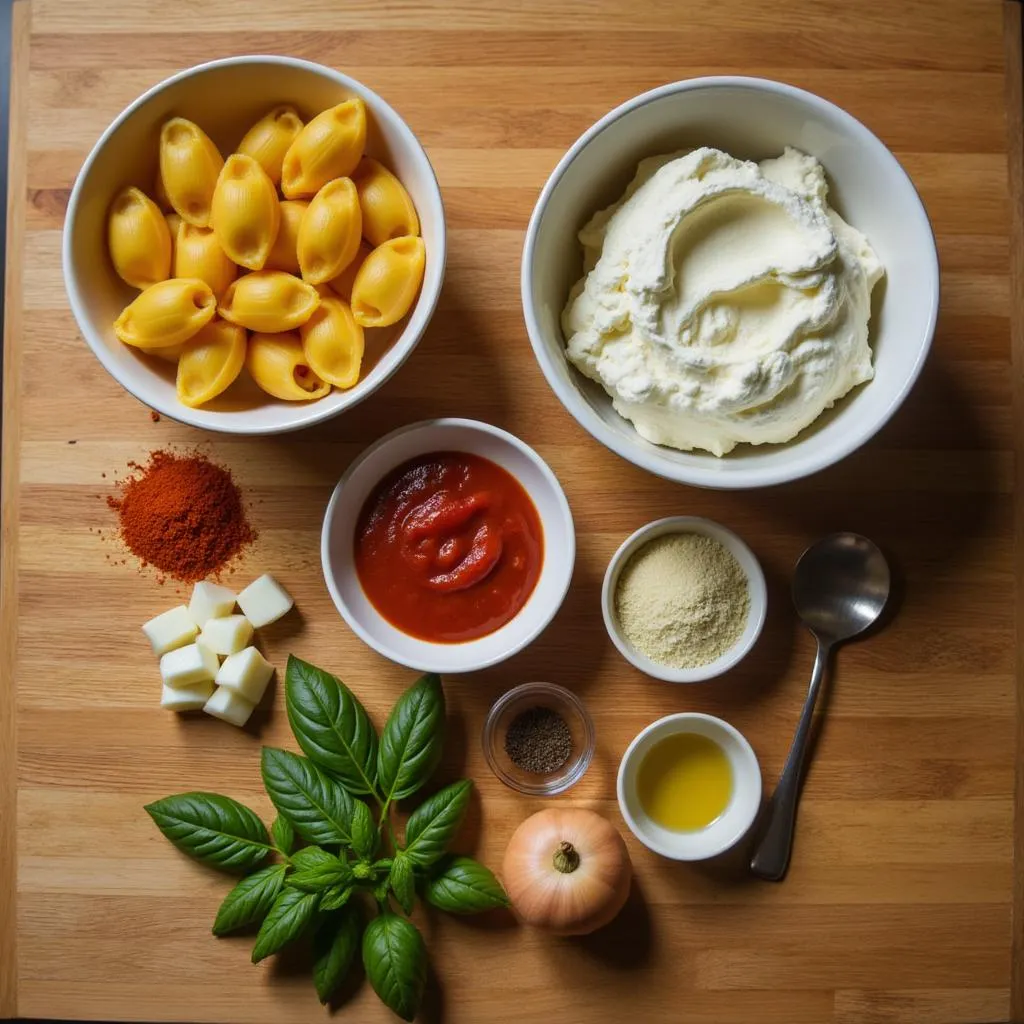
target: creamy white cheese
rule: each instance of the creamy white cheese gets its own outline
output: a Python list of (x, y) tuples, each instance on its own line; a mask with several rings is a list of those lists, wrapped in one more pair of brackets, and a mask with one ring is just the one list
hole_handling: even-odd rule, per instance
[(740, 443), (780, 443), (790, 440), (851, 389), (873, 377), (868, 331), (871, 290), (884, 271), (865, 237), (829, 208), (824, 170), (815, 159), (790, 148), (780, 157), (759, 163), (741, 161), (713, 148), (643, 160), (620, 202), (595, 214), (578, 236), (584, 247), (585, 276), (573, 289), (562, 318), (569, 361), (607, 390), (617, 411), (647, 440), (680, 449), (702, 449), (721, 456)]

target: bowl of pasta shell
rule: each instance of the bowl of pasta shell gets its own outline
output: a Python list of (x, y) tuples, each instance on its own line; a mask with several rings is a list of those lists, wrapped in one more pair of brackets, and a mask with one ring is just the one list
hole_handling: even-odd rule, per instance
[(129, 105), (104, 132), (82, 166), (69, 201), (63, 240), (63, 270), (71, 308), (82, 335), (111, 376), (152, 410), (197, 427), (237, 434), (276, 434), (330, 419), (372, 394), (402, 365), (426, 330), (440, 294), (446, 259), (445, 217), (437, 178), (418, 138), (392, 108), (366, 86), (335, 70), (303, 60), (278, 56), (246, 56), (205, 63), (164, 80)]

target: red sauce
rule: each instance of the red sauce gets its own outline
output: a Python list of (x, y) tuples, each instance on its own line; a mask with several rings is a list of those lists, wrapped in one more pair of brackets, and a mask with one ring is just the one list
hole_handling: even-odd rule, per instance
[(528, 600), (540, 574), (543, 557), (543, 533), (538, 513), (522, 485), (508, 472), (488, 459), (468, 453), (439, 451), (402, 464), (381, 481), (362, 507), (355, 534), (355, 564), (362, 588), (378, 612), (398, 629), (421, 639), (437, 642), (463, 642), (489, 634), (511, 620)]

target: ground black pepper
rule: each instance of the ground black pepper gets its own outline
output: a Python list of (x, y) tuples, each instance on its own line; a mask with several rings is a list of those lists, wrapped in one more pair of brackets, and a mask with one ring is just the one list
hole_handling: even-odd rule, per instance
[(511, 722), (505, 736), (505, 751), (515, 765), (525, 771), (537, 774), (543, 774), (556, 771), (566, 763), (572, 753), (572, 739), (570, 730), (564, 719), (554, 709), (538, 706), (519, 713)]

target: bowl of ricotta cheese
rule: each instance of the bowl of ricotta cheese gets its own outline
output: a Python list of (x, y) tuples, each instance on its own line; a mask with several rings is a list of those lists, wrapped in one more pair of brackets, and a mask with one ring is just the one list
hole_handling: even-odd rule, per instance
[(528, 332), (541, 368), (563, 404), (594, 437), (640, 467), (681, 482), (724, 489), (766, 486), (806, 476), (836, 462), (868, 440), (895, 412), (919, 375), (934, 333), (939, 293), (938, 259), (928, 216), (907, 174), (882, 142), (852, 116), (820, 97), (784, 84), (759, 79), (715, 77), (675, 83), (636, 97), (610, 113), (578, 139), (549, 178), (531, 218), (524, 251), (521, 287)]

